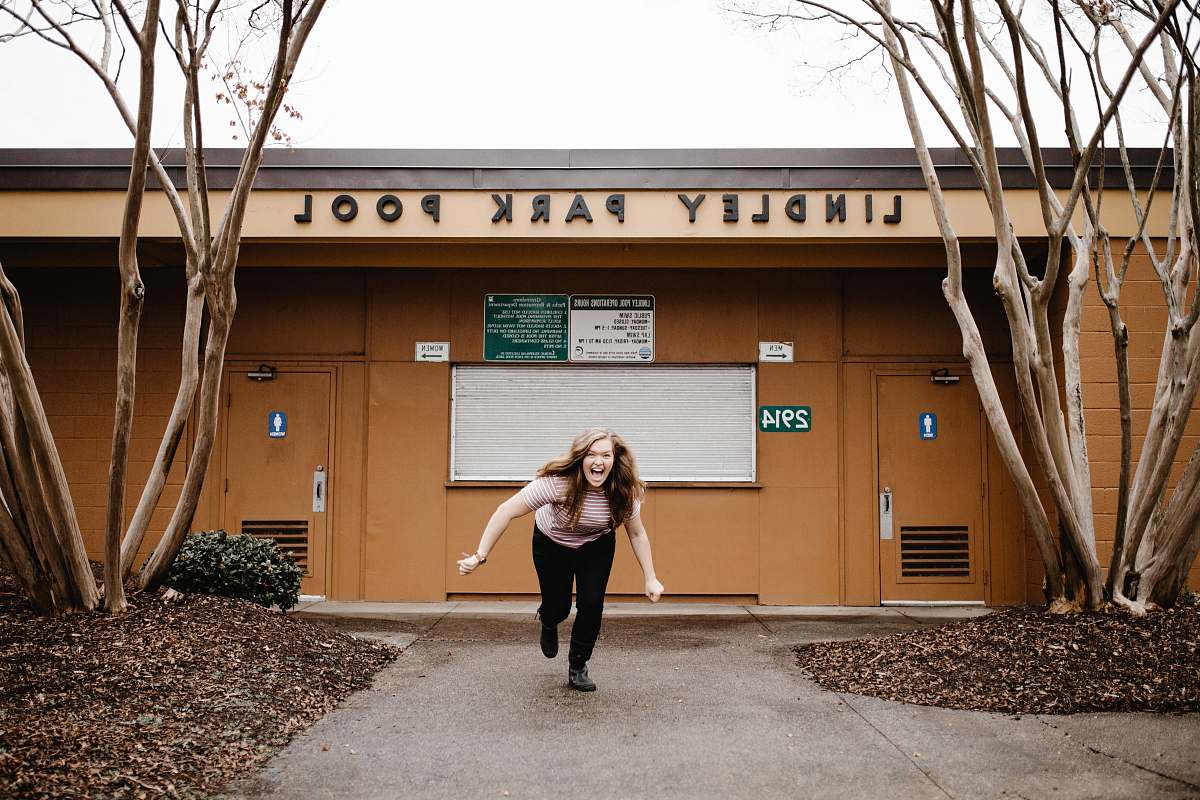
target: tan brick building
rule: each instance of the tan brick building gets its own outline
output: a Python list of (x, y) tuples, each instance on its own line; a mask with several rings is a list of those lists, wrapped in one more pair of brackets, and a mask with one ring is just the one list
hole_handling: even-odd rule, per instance
[[(490, 511), (585, 426), (607, 424), (630, 438), (651, 486), (643, 514), (670, 597), (863, 606), (905, 600), (1013, 603), (1040, 599), (1038, 562), (978, 405), (954, 322), (940, 295), (944, 256), (913, 154), (907, 151), (272, 151), (251, 198), (238, 274), (239, 306), (227, 358), (220, 436), (195, 529), (222, 527), (275, 537), (300, 552), (309, 570), (304, 591), (342, 599), (433, 600), (466, 596), (519, 596), (536, 592), (527, 534), (520, 524), (504, 536), (486, 570), (464, 579), (452, 567), (460, 551), (471, 550)], [(99, 557), (115, 377), (116, 239), (128, 158), (122, 151), (0, 151), (0, 256), (25, 302), (29, 355), (63, 456), (89, 552)], [(182, 251), (166, 204), (156, 195), (148, 202), (140, 254), (148, 295), (141, 330), (132, 475), (145, 476), (176, 393), (183, 308)], [(1100, 537), (1112, 539), (1119, 454), (1114, 370), (1105, 311), (1094, 291), (1088, 295), (1081, 346)], [(948, 151), (936, 153), (968, 261), (969, 292), (1002, 387), (1011, 392), (1011, 361), (1003, 315), (989, 288), (994, 247), (985, 206), (962, 159)], [(1164, 317), (1157, 283), (1143, 258), (1124, 291), (1124, 315), (1130, 326), (1135, 428), (1145, 427)], [(1005, 170), (1022, 242), (1033, 264), (1045, 259), (1036, 199), (1016, 157)], [(639, 572), (628, 548), (619, 548), (610, 593), (640, 594)], [(237, 158), (227, 152), (211, 162), (214, 196), (228, 186)], [(169, 488), (153, 527), (160, 533), (176, 495)], [(189, 450), (181, 447), (170, 486), (177, 492)], [(1130, 220), (1113, 216), (1114, 233), (1129, 232)], [(1182, 453), (1195, 447), (1195, 423)]]

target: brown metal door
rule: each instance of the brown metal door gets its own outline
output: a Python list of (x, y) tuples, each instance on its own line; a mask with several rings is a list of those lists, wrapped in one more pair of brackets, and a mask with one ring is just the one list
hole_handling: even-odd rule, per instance
[(225, 529), (274, 540), (306, 570), (300, 590), (304, 594), (325, 595), (326, 583), (327, 494), (329, 487), (331, 376), (329, 372), (279, 370), (273, 380), (249, 380), (244, 369), (226, 373), (227, 398), (224, 463), (226, 476), (222, 517)]
[(970, 376), (962, 376), (957, 384), (934, 384), (927, 375), (877, 375), (881, 599), (886, 601), (984, 601), (983, 527), (984, 511), (981, 414), (976, 390)]

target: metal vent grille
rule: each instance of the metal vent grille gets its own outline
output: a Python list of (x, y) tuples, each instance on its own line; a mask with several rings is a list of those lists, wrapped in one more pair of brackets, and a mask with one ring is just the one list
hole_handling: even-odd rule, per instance
[(902, 576), (906, 578), (970, 578), (970, 557), (969, 532), (967, 526), (925, 526), (921, 527), (902, 527), (900, 534), (900, 566)]
[(290, 556), (303, 571), (305, 576), (309, 575), (308, 551), (309, 547), (309, 526), (307, 520), (247, 520), (242, 522), (242, 533), (256, 538), (274, 541), (280, 550)]

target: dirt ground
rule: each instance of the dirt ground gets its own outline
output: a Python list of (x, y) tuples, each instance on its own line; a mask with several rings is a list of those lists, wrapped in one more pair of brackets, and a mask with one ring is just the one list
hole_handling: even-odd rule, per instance
[(1004, 609), (979, 618), (862, 641), (802, 645), (795, 648), (799, 665), (824, 689), (947, 708), (1019, 713), (1062, 714), (1090, 711), (1200, 711), (1200, 608), (1190, 605), (1134, 617), (1122, 611), (1055, 616), (1030, 607)]
[(246, 602), (193, 594), (171, 604), (158, 595), (131, 595), (129, 613), (115, 618), (100, 612), (57, 619), (36, 618), (7, 575), (0, 577), (0, 796), (8, 798), (77, 797), (81, 798), (204, 797), (254, 768), (351, 693), (367, 685), (378, 670), (395, 658), (399, 650), (385, 643), (363, 640)]

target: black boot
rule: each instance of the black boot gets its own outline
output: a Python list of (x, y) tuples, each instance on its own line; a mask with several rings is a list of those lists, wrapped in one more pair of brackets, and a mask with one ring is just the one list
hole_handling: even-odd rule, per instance
[(557, 626), (549, 625), (543, 623), (541, 632), (540, 641), (541, 650), (545, 657), (550, 658), (556, 657), (559, 647), (557, 631)]
[(586, 662), (580, 662), (577, 667), (574, 663), (569, 664), (568, 679), (568, 683), (569, 687), (578, 691), (586, 692), (595, 691), (598, 686), (589, 677), (587, 671)]

